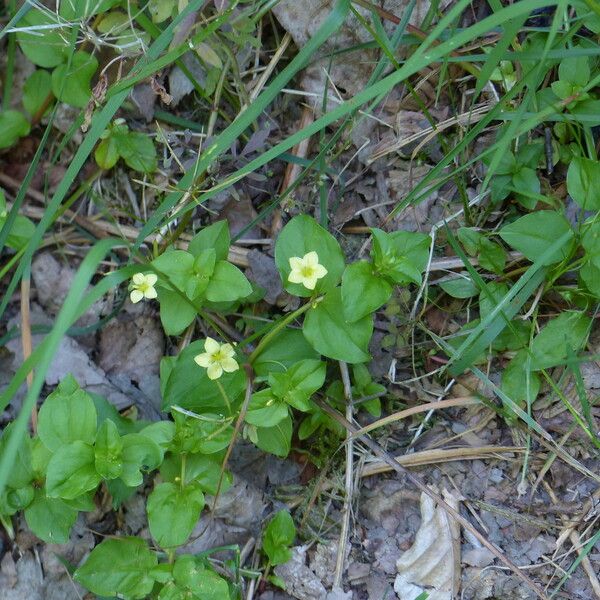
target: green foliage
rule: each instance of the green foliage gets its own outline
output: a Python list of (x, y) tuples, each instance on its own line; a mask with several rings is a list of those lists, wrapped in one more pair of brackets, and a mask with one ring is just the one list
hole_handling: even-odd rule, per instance
[(180, 486), (173, 483), (162, 483), (155, 488), (148, 498), (147, 507), (150, 531), (154, 539), (161, 547), (166, 548), (181, 545), (187, 541), (199, 518), (204, 505), (204, 496), (198, 484), (190, 483)]
[(98, 61), (94, 56), (82, 51), (78, 51), (73, 54), (71, 63), (58, 65), (52, 73), (51, 80), (51, 86), (53, 94), (58, 100), (79, 108), (85, 108), (91, 96), (91, 80), (98, 67)]
[(123, 121), (118, 119), (105, 131), (95, 151), (95, 158), (98, 165), (104, 169), (111, 169), (121, 157), (131, 169), (146, 173), (152, 173), (157, 167), (156, 150), (151, 139), (141, 133), (130, 131), (128, 127)]
[(14, 110), (7, 110), (5, 111), (0, 111), (0, 149), (8, 148), (16, 143), (18, 139), (25, 136), (29, 133), (30, 129), (29, 123), (25, 117), (21, 112)]
[(142, 539), (130, 537), (116, 539), (106, 539), (95, 547), (84, 564), (76, 570), (74, 577), (76, 581), (97, 595), (109, 597), (120, 595), (133, 599), (144, 598), (151, 592), (155, 584), (151, 571), (158, 565), (157, 554), (151, 550)]
[(159, 276), (157, 288), (160, 305), (161, 321), (166, 332), (171, 335), (178, 334), (192, 322), (203, 306), (218, 303), (232, 306), (252, 293), (252, 287), (242, 272), (226, 260), (230, 241), (227, 225), (218, 223), (208, 227), (206, 232), (202, 231), (191, 241), (187, 251), (181, 250), (168, 250), (154, 260), (152, 264)]
[(267, 556), (270, 564), (274, 566), (285, 563), (290, 559), (291, 555), (290, 547), (293, 543), (296, 536), (296, 529), (292, 518), (288, 511), (282, 510), (273, 517), (267, 526), (263, 538), (263, 550)]
[[(8, 234), (6, 245), (15, 250), (21, 250), (28, 242), (35, 228), (35, 226), (30, 219), (22, 215), (17, 215)], [(7, 205), (4, 192), (0, 187), (0, 230), (4, 227), (8, 217)]]
[[(574, 235), (567, 220), (560, 213), (553, 211), (538, 211), (519, 218), (515, 221), (503, 227), (500, 232), (500, 237), (513, 248), (523, 253), (526, 258), (533, 262), (540, 260), (542, 265), (550, 265), (561, 261), (569, 256), (571, 248), (570, 240)], [(564, 237), (565, 243), (548, 256), (544, 257), (551, 245)]]
[(536, 170), (544, 150), (543, 144), (540, 140), (533, 143), (524, 143), (516, 153), (509, 151), (504, 153), (499, 164), (494, 171), (491, 183), (491, 194), (493, 202), (499, 202), (509, 196), (512, 192), (521, 205), (532, 210), (536, 206), (541, 189)]
[[(275, 247), (275, 260), (285, 288), (289, 293), (302, 297), (308, 297), (316, 293), (323, 293), (334, 289), (340, 281), (344, 270), (344, 260), (342, 252), (337, 240), (313, 219), (306, 215), (299, 215), (288, 222), (279, 235)], [(319, 280), (314, 291), (309, 289), (298, 283), (289, 283), (288, 278), (291, 271), (290, 258), (304, 256), (311, 251), (318, 254), (320, 264), (327, 268), (327, 274)]]

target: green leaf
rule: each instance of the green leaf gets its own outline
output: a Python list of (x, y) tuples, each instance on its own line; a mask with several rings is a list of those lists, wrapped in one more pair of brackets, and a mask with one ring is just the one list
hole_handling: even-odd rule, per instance
[(465, 275), (446, 281), (440, 282), (439, 285), (447, 294), (454, 298), (463, 299), (475, 296), (479, 293), (479, 289), (470, 277)]
[(214, 302), (229, 302), (238, 300), (244, 298), (252, 293), (252, 288), (245, 276), (238, 268), (226, 261), (217, 262), (205, 292), (207, 300)]
[(95, 468), (94, 447), (81, 441), (75, 441), (58, 449), (49, 461), (47, 472), (46, 483), (47, 495), (52, 498), (72, 499), (86, 492), (96, 488), (101, 479)]
[(18, 31), (16, 37), (21, 49), (27, 58), (36, 65), (45, 68), (50, 68), (60, 65), (66, 57), (67, 51), (67, 43), (64, 37), (64, 28), (55, 27), (49, 28), (44, 27), (57, 25), (57, 19), (50, 11), (33, 8), (19, 21), (19, 26), (30, 31)]
[(496, 307), (500, 302), (509, 292), (509, 288), (507, 284), (492, 281), (486, 284), (487, 293), (483, 290), (480, 291), (479, 302), (480, 320), (484, 320)]
[(123, 447), (122, 455), (123, 457), (123, 470), (120, 477), (127, 486), (132, 487), (141, 485), (143, 482), (143, 477), (142, 472), (147, 472), (157, 468), (162, 459), (162, 453), (160, 448), (156, 442), (148, 437), (137, 433), (132, 433), (122, 437)]
[(150, 594), (154, 585), (154, 580), (151, 576), (151, 570), (159, 563), (156, 554), (150, 550), (144, 540), (132, 537), (127, 537), (118, 539), (106, 539), (93, 549), (85, 563), (75, 571), (74, 579), (93, 593), (99, 596), (112, 597), (119, 595), (133, 599), (142, 599)]
[[(6, 239), (6, 245), (14, 250), (20, 250), (28, 244), (35, 230), (35, 226), (31, 220), (21, 215), (17, 215), (16, 219), (13, 222), (11, 230)], [(7, 213), (4, 209), (0, 214), (0, 229), (3, 227), (7, 219)], [(4, 193), (0, 189), (0, 197), (3, 197)]]
[(341, 290), (337, 288), (328, 293), (323, 300), (318, 303), (316, 307), (309, 310), (304, 322), (303, 331), (306, 338), (318, 352), (330, 358), (351, 363), (364, 362), (370, 359), (368, 347), (373, 330), (373, 315), (366, 316), (356, 322), (348, 323), (344, 318), (341, 308)]
[(191, 324), (197, 315), (197, 311), (193, 304), (179, 293), (163, 287), (156, 288), (160, 305), (160, 319), (166, 334), (169, 335), (178, 335), (187, 327)]
[(532, 356), (531, 365), (532, 370), (548, 369), (562, 364), (568, 356), (569, 351), (577, 351), (583, 347), (589, 334), (591, 323), (591, 319), (581, 312), (564, 311), (557, 317), (549, 321), (532, 342), (530, 348)]
[(110, 135), (109, 136), (101, 140), (96, 149), (94, 155), (96, 162), (100, 168), (107, 170), (111, 169), (115, 165), (119, 158), (119, 154), (117, 142), (114, 136)]
[[(500, 237), (508, 244), (516, 250), (522, 252), (525, 257), (533, 262), (538, 261), (552, 244), (568, 232), (572, 238), (573, 233), (568, 221), (558, 212), (545, 210), (528, 214), (503, 227), (500, 232)], [(559, 262), (568, 256), (571, 244), (565, 244), (554, 252), (541, 264), (548, 265)]]
[(20, 137), (26, 136), (30, 130), (30, 125), (24, 115), (18, 111), (14, 110), (7, 110), (0, 113), (0, 149), (8, 148), (14, 145)]
[(479, 263), (481, 267), (497, 274), (502, 274), (504, 270), (506, 262), (506, 254), (503, 248), (498, 244), (486, 238), (482, 237), (479, 248)]
[(581, 245), (592, 259), (600, 257), (600, 219), (596, 215), (584, 223), (581, 227)]
[(64, 544), (69, 541), (70, 533), (72, 527), (77, 519), (78, 511), (72, 508), (62, 500), (58, 498), (49, 498), (45, 495), (44, 490), (39, 489), (36, 493), (34, 501), (25, 509), (24, 514), (27, 525), (37, 537), (46, 542), (52, 544)]
[[(540, 390), (540, 377), (528, 367), (528, 355), (526, 350), (522, 350), (517, 353), (504, 370), (502, 374), (501, 387), (502, 391), (521, 408), (525, 406), (531, 406), (535, 400)], [(504, 406), (509, 410), (511, 410), (511, 406)]]
[(275, 396), (270, 388), (253, 393), (245, 418), (246, 422), (261, 427), (273, 427), (288, 417), (289, 411), (288, 405), (283, 401)]
[(34, 488), (32, 484), (27, 484), (26, 486), (16, 489), (6, 488), (3, 494), (4, 498), (0, 504), (3, 514), (12, 514), (25, 509), (31, 504), (34, 498), (35, 492)]
[(539, 180), (535, 169), (527, 167), (522, 167), (512, 176), (512, 185), (515, 190), (516, 197), (521, 204), (532, 211), (538, 201), (534, 198), (531, 198), (531, 194), (539, 194), (541, 189)]
[(148, 425), (140, 430), (139, 434), (149, 438), (155, 442), (161, 451), (161, 461), (163, 457), (174, 437), (175, 433), (175, 424), (170, 421), (159, 421)]
[(205, 227), (197, 234), (191, 240), (188, 247), (188, 251), (196, 257), (202, 252), (209, 249), (214, 249), (217, 261), (227, 260), (230, 246), (230, 234), (227, 221), (224, 220), (213, 223), (212, 225)]
[(311, 409), (312, 407), (309, 401), (311, 395), (321, 388), (325, 382), (326, 372), (326, 364), (318, 360), (304, 360), (294, 364), (286, 373), (270, 373), (269, 380), (273, 394), (295, 408), (305, 412)]
[(590, 73), (589, 60), (587, 56), (574, 56), (562, 59), (558, 69), (559, 80), (568, 82), (579, 87), (584, 87), (588, 82), (590, 78)]
[[(182, 555), (177, 558), (173, 567), (173, 576), (177, 584), (192, 593), (194, 598), (205, 600), (229, 600), (230, 596), (227, 581), (221, 577), (211, 569), (206, 568), (203, 564), (191, 555)], [(184, 598), (190, 598), (189, 594)]]
[(188, 297), (193, 300), (205, 293), (215, 269), (216, 259), (216, 252), (213, 248), (204, 250), (195, 258), (193, 266), (193, 272), (187, 283), (185, 290)]
[(582, 267), (579, 272), (580, 277), (588, 291), (595, 297), (600, 298), (600, 266), (591, 260), (588, 260)]
[[(166, 410), (175, 405), (200, 413), (215, 412), (225, 414), (226, 410), (222, 395), (216, 382), (208, 378), (207, 370), (198, 366), (194, 361), (195, 356), (204, 352), (204, 340), (197, 340), (184, 349), (178, 356), (164, 386), (163, 402), (162, 409)], [(232, 373), (223, 373), (219, 380), (231, 402), (236, 403), (246, 388), (246, 375), (244, 369), (240, 369)]]
[(95, 445), (95, 467), (98, 474), (104, 479), (114, 479), (120, 476), (123, 470), (123, 459), (122, 455), (123, 447), (123, 443), (116, 426), (112, 421), (107, 419), (102, 424), (98, 430)]
[[(289, 293), (303, 297), (308, 297), (315, 293), (319, 294), (332, 289), (339, 283), (344, 269), (344, 258), (340, 247), (336, 239), (313, 219), (307, 215), (300, 215), (290, 220), (280, 233), (275, 246), (275, 261), (283, 282), (284, 287)], [(304, 285), (292, 283), (288, 281), (291, 270), (289, 259), (293, 257), (302, 257), (314, 250), (318, 255), (319, 263), (327, 269), (327, 274), (322, 278), (318, 280), (314, 291), (307, 289)]]
[(27, 79), (23, 87), (23, 92), (22, 101), (24, 107), (31, 117), (35, 115), (43, 106), (48, 96), (52, 93), (51, 84), (51, 78), (50, 73), (41, 69), (37, 69)]
[(457, 230), (457, 236), (459, 240), (463, 245), (467, 253), (472, 256), (475, 256), (479, 250), (480, 242), (483, 235), (473, 228), (462, 227)]
[(256, 445), (262, 450), (283, 458), (287, 457), (291, 448), (291, 441), (293, 425), (290, 415), (273, 427), (256, 427), (257, 438)]
[(400, 231), (389, 233), (372, 227), (373, 244), (371, 253), (376, 271), (389, 278), (395, 283), (400, 284), (414, 283), (420, 286), (421, 280), (421, 274), (426, 267), (428, 261), (431, 238), (427, 235), (419, 233)]
[(109, 419), (115, 424), (120, 435), (136, 432), (144, 426), (145, 421), (135, 421), (130, 418), (124, 417), (119, 413), (113, 404), (98, 394), (90, 393), (92, 399), (97, 413), (97, 421), (99, 426), (103, 424), (105, 420)]
[(318, 359), (319, 355), (308, 342), (300, 330), (294, 329), (285, 329), (277, 335), (255, 359), (253, 363), (253, 367), (256, 374), (260, 376), (266, 376), (270, 373), (278, 372), (282, 372), (290, 368), (297, 362), (306, 359)]
[(263, 538), (263, 549), (272, 565), (278, 565), (287, 562), (291, 557), (291, 552), (289, 548), (293, 543), (296, 536), (296, 529), (292, 518), (288, 511), (282, 510), (270, 521), (266, 528)]
[(578, 205), (587, 210), (600, 210), (600, 162), (581, 157), (574, 157), (569, 166), (567, 174), (567, 188), (570, 195)]
[[(32, 454), (35, 441), (28, 436), (24, 436), (19, 439), (17, 453), (10, 472), (7, 479), (6, 486), (13, 488), (20, 488), (27, 485), (34, 479), (35, 473)], [(0, 456), (2, 456), (13, 432), (14, 426), (14, 422), (5, 427), (0, 440)]]
[(155, 171), (157, 167), (157, 159), (156, 150), (152, 139), (143, 133), (129, 131), (125, 133), (119, 131), (114, 134), (114, 136), (119, 154), (131, 169), (144, 173), (151, 173)]
[(562, 100), (566, 99), (574, 95), (577, 91), (573, 85), (573, 84), (567, 81), (563, 81), (559, 80), (551, 83), (551, 89), (558, 98)]
[[(193, 482), (198, 485), (203, 492), (213, 495), (217, 494), (216, 493), (221, 475), (223, 457), (217, 454), (209, 455), (197, 454), (185, 454), (184, 485), (187, 485)], [(169, 453), (166, 457), (160, 468), (160, 474), (163, 481), (175, 483), (179, 483), (182, 470), (181, 459), (182, 455)], [(221, 486), (221, 492), (225, 492), (232, 485), (232, 476), (230, 472), (225, 471)]]
[(154, 23), (160, 23), (168, 19), (171, 15), (176, 5), (175, 0), (149, 0), (147, 7)]
[(185, 543), (191, 534), (199, 518), (205, 503), (203, 494), (198, 485), (190, 484), (182, 488), (174, 483), (161, 483), (155, 487), (148, 499), (147, 505), (148, 519), (150, 531), (156, 542), (164, 549)]
[(66, 64), (62, 64), (56, 67), (51, 75), (52, 91), (58, 100), (79, 108), (85, 108), (91, 98), (91, 81), (98, 67), (98, 61), (94, 56), (82, 51), (78, 51), (73, 54), (71, 66), (69, 68)]
[(353, 322), (371, 314), (388, 301), (392, 293), (392, 286), (384, 279), (375, 275), (371, 263), (364, 260), (347, 266), (342, 277), (341, 291), (344, 315), (345, 319), (349, 322)]
[(50, 451), (54, 452), (75, 441), (80, 441), (93, 445), (96, 436), (97, 424), (97, 415), (93, 400), (85, 391), (78, 387), (72, 376), (68, 376), (46, 399), (40, 409), (38, 419), (38, 434), (43, 443)]

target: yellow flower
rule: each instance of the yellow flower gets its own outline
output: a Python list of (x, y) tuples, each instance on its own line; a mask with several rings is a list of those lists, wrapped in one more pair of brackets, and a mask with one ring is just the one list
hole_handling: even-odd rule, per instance
[(303, 258), (297, 257), (290, 257), (289, 260), (291, 271), (288, 277), (288, 281), (292, 283), (303, 284), (308, 290), (314, 290), (318, 280), (324, 277), (328, 273), (327, 269), (318, 262), (319, 258), (317, 252), (312, 251), (305, 254)]
[(194, 361), (200, 366), (207, 369), (207, 375), (212, 380), (218, 379), (224, 372), (233, 372), (239, 369), (239, 365), (234, 358), (235, 352), (233, 346), (228, 343), (221, 344), (212, 338), (208, 337), (204, 343), (205, 352), (194, 357)]
[(152, 273), (149, 274), (137, 273), (132, 276), (132, 283), (129, 287), (130, 291), (130, 298), (133, 303), (137, 303), (143, 299), (153, 299), (157, 297), (157, 293), (154, 287), (157, 281), (157, 276)]

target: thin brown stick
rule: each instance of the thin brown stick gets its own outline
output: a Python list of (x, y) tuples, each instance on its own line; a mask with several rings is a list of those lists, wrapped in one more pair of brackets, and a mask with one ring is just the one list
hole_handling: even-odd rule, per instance
[[(441, 463), (466, 460), (488, 459), (493, 458), (507, 460), (507, 453), (523, 453), (526, 448), (515, 446), (482, 446), (480, 447), (462, 447), (430, 449), (403, 455), (396, 457), (396, 462), (403, 467), (417, 467), (429, 465), (437, 465)], [(360, 471), (360, 478), (368, 477), (393, 470), (384, 460), (377, 460), (365, 464)]]
[[(21, 318), (21, 338), (24, 362), (29, 358), (32, 352), (32, 339), (30, 313), (30, 275), (21, 277), (21, 296), (20, 300)], [(31, 416), (32, 430), (35, 435), (37, 429), (37, 406), (33, 405)], [(29, 390), (33, 382), (33, 370), (30, 370), (26, 378), (27, 386)]]
[(212, 518), (214, 515), (222, 486), (227, 465), (241, 428), (249, 405), (252, 394), (253, 380), (254, 374), (252, 369), (249, 365), (245, 365), (247, 381), (245, 396), (237, 419), (234, 428), (234, 430), (231, 441), (227, 449), (221, 468), (219, 480), (210, 513)]
[[(403, 475), (422, 492), (426, 494), (431, 498), (471, 533), (524, 583), (542, 600), (549, 600), (543, 590), (534, 582), (501, 551), (489, 541), (466, 519), (455, 509), (448, 504), (440, 495), (434, 492), (419, 478), (399, 464), (395, 458), (368, 436), (362, 435), (358, 438), (376, 455), (388, 464), (394, 470)], [(314, 399), (315, 403), (326, 413), (355, 435), (359, 429), (342, 415), (320, 399)]]
[(387, 416), (380, 419), (358, 430), (356, 434), (352, 434), (352, 439), (358, 435), (363, 435), (371, 431), (389, 424), (403, 419), (418, 413), (458, 406), (463, 406), (474, 405), (480, 403), (478, 399), (471, 396), (465, 397), (458, 397), (445, 400), (430, 402), (409, 408)]
[[(344, 564), (349, 531), (352, 500), (354, 490), (353, 487), (354, 449), (352, 436), (349, 430), (346, 430), (346, 456), (345, 479), (345, 496), (342, 511), (342, 523), (339, 540), (333, 584), (333, 589), (340, 588), (344, 571)], [(344, 361), (339, 361), (340, 370), (343, 384), (346, 403), (346, 417), (349, 421), (353, 419), (353, 401), (351, 384), (347, 365)]]

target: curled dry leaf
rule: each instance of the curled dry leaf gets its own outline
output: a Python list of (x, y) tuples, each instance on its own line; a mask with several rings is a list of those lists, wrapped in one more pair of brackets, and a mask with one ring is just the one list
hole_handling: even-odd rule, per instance
[[(403, 554), (397, 562), (398, 573), (394, 585), (394, 590), (400, 600), (414, 600), (425, 591), (428, 595), (428, 600), (451, 600), (457, 596), (460, 580), (460, 527), (441, 507), (436, 507), (434, 501), (427, 495), (423, 493), (420, 500), (422, 522), (412, 547)], [(443, 494), (445, 500), (449, 505), (458, 510), (458, 500), (444, 489)]]

